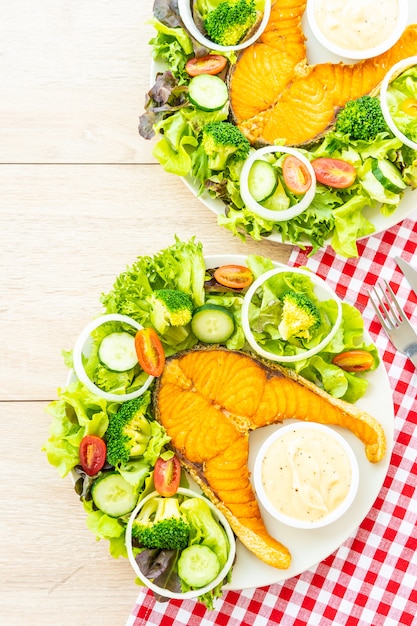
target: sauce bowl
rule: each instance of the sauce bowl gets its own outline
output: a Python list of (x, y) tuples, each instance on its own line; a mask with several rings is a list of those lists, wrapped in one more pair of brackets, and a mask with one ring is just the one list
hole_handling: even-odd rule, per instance
[(263, 443), (255, 459), (253, 478), (255, 492), (259, 502), (273, 518), (293, 528), (306, 529), (317, 529), (333, 523), (346, 513), (356, 497), (359, 485), (359, 469), (356, 456), (344, 437), (331, 427), (322, 424), (310, 422), (292, 422), (275, 430)]
[[(308, 0), (306, 10), (308, 23), (314, 36), (321, 45), (332, 53), (340, 57), (353, 60), (361, 60), (375, 57), (385, 52), (395, 44), (401, 36), (407, 24), (408, 18), (408, 8), (409, 4), (408, 0), (396, 0), (398, 5), (398, 16), (387, 36), (384, 40), (365, 48), (361, 45), (356, 46), (344, 46), (342, 36), (340, 40), (340, 44), (328, 38), (322, 28), (318, 23), (316, 9), (321, 0)], [(362, 31), (358, 39), (362, 42), (367, 28), (369, 28), (369, 36), (374, 36), (378, 34), (378, 29), (373, 25), (366, 26), (367, 22), (364, 18), (363, 22), (358, 21), (357, 25), (361, 27)], [(379, 15), (383, 14), (379, 3), (367, 0), (364, 4), (365, 8), (369, 8), (374, 15)], [(352, 3), (352, 9), (349, 13), (351, 16), (360, 15), (360, 8)], [(348, 27), (345, 21), (345, 17), (341, 17), (340, 22), (343, 27), (344, 34)], [(340, 2), (341, 12), (343, 3)]]

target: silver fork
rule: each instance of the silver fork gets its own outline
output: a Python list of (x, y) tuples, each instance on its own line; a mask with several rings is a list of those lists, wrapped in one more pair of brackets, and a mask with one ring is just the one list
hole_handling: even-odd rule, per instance
[(368, 292), (372, 304), (376, 314), (384, 330), (395, 348), (406, 355), (413, 363), (417, 369), (417, 335), (397, 300), (393, 291), (388, 282), (384, 280), (385, 288), (380, 284), (375, 285), (372, 293)]

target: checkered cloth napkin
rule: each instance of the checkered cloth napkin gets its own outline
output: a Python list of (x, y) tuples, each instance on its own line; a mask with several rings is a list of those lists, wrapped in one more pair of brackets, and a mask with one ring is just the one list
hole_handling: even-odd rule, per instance
[(394, 258), (400, 255), (417, 267), (417, 223), (408, 219), (383, 234), (366, 239), (358, 244), (359, 258), (347, 260), (338, 257), (329, 249), (308, 258), (308, 251), (294, 250), (288, 265), (305, 265), (329, 282), (341, 298), (357, 306), (363, 314), (365, 325), (378, 348), (388, 374), (393, 394), (395, 417), (395, 433), (392, 460), (382, 489), (373, 507), (356, 532), (337, 551), (313, 568), (291, 579), (267, 587), (225, 592), (212, 611), (207, 611), (203, 605), (194, 601), (157, 602), (149, 591), (142, 589), (126, 626), (175, 625), (267, 626), (272, 623), (284, 626), (371, 626), (417, 625), (417, 373), (409, 360), (394, 349), (383, 332), (368, 300), (367, 292), (381, 277), (389, 281), (412, 324), (417, 328), (417, 298), (397, 267)]

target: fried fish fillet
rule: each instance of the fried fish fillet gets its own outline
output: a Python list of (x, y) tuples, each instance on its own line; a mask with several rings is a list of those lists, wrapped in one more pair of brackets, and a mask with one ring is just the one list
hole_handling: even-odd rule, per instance
[(346, 427), (364, 443), (367, 457), (372, 463), (383, 459), (386, 449), (386, 442), (383, 428), (372, 416), (345, 402), (336, 399), (290, 370), (277, 365), (270, 365), (245, 353), (218, 348), (204, 350), (196, 349), (168, 358), (163, 373), (156, 386), (154, 398), (156, 416), (171, 438), (171, 443), (183, 465), (191, 474), (211, 501), (224, 513), (235, 533), (245, 546), (264, 562), (276, 568), (289, 568), (292, 557), (285, 546), (269, 535), (263, 523), (257, 500), (251, 486), (248, 466), (249, 444), (249, 431), (290, 418)]

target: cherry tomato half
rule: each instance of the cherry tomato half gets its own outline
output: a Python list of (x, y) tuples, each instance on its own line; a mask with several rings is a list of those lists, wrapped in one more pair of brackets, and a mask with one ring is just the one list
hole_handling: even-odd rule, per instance
[(80, 443), (79, 450), (80, 463), (85, 473), (90, 476), (93, 476), (101, 470), (106, 460), (106, 443), (100, 437), (93, 435), (85, 435)]
[(353, 165), (346, 161), (339, 159), (321, 157), (312, 161), (311, 164), (315, 172), (317, 181), (332, 188), (346, 188), (352, 185), (356, 178), (356, 171)]
[(282, 166), (282, 172), (285, 184), (292, 193), (299, 195), (306, 193), (311, 186), (312, 180), (310, 173), (305, 164), (298, 158), (292, 155), (287, 155), (284, 160)]
[(187, 61), (185, 68), (188, 74), (192, 77), (201, 74), (208, 74), (215, 75), (220, 73), (226, 66), (227, 62), (227, 58), (221, 55), (210, 54), (200, 57), (195, 57)]
[(214, 273), (214, 277), (217, 282), (225, 287), (241, 289), (248, 287), (253, 281), (253, 274), (248, 267), (237, 265), (225, 265), (216, 269)]
[(412, 117), (416, 117), (417, 115), (417, 99), (412, 97), (408, 97), (410, 98), (407, 98), (402, 102), (400, 107), (403, 112)]
[(156, 332), (153, 328), (145, 328), (138, 331), (135, 336), (135, 347), (138, 360), (140, 365), (145, 372), (152, 376), (160, 376), (163, 370), (165, 362), (165, 356), (162, 344)]
[(332, 363), (349, 372), (360, 372), (370, 370), (374, 364), (374, 357), (367, 351), (358, 349), (343, 352), (338, 354), (332, 359)]
[(178, 457), (174, 455), (169, 459), (165, 460), (161, 457), (158, 458), (154, 467), (154, 483), (156, 491), (161, 495), (165, 497), (169, 497), (173, 495), (177, 492), (180, 483), (181, 473), (181, 466)]

